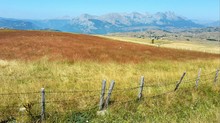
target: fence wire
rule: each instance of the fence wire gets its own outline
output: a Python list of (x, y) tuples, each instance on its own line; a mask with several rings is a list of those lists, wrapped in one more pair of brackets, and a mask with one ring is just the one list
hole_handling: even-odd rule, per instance
[[(74, 97), (70, 99), (66, 99), (46, 100), (45, 104), (51, 104), (58, 105), (61, 103), (67, 103), (65, 104), (77, 102), (80, 103), (80, 100), (85, 100), (89, 102), (92, 101), (96, 104), (89, 105), (86, 107), (81, 108), (81, 107), (72, 108), (71, 110), (66, 110), (62, 112), (57, 112), (61, 114), (63, 113), (65, 114), (69, 112), (80, 112), (98, 109), (98, 106), (100, 95), (101, 90), (97, 89), (98, 90), (76, 90), (62, 91), (58, 91), (46, 90), (45, 93), (46, 95), (50, 95), (53, 97), (54, 94), (65, 94), (63, 95), (69, 94), (76, 95), (79, 93), (89, 93), (89, 95), (85, 94), (83, 95), (85, 96), (79, 95), (77, 96), (79, 97)], [(141, 102), (146, 99), (153, 99), (158, 98), (171, 93), (173, 93), (176, 91), (172, 90), (163, 92), (162, 93), (160, 89), (157, 94), (150, 94), (146, 92), (149, 89), (144, 89), (144, 97), (139, 98), (138, 100), (138, 93), (140, 89), (140, 85), (135, 87), (125, 88), (115, 88), (113, 89), (113, 93), (110, 102), (110, 106), (114, 106), (118, 105), (127, 104), (135, 102)], [(216, 71), (206, 74), (201, 74), (199, 80), (196, 75), (196, 77), (188, 78), (183, 79), (182, 83), (180, 86), (181, 89), (193, 88), (195, 86), (191, 86), (191, 84), (195, 84), (196, 80), (198, 79), (198, 85), (202, 85), (208, 83), (214, 82), (214, 79)], [(21, 105), (15, 104), (1, 105), (0, 107), (0, 111), (7, 110), (8, 110), (8, 115), (7, 112), (0, 114), (1, 117), (9, 116), (18, 117), (22, 116), (18, 113), (13, 114), (12, 112), (15, 110), (19, 110), (19, 108), (24, 107), (25, 103), (23, 104), (19, 104)], [(173, 90), (179, 80), (176, 81), (163, 83), (145, 85), (142, 87), (147, 88), (156, 88), (158, 89), (162, 87), (166, 88), (167, 87), (173, 86)], [(34, 95), (38, 94), (41, 95), (41, 91), (34, 91), (32, 92), (11, 93), (0, 93), (0, 96), (4, 97), (9, 96), (30, 95)], [(41, 107), (41, 101), (30, 101), (28, 102), (34, 105), (38, 105), (38, 107)], [(129, 91), (129, 95), (125, 95), (128, 93)], [(121, 98), (115, 98), (119, 96)], [(107, 88), (105, 91), (108, 92)], [(135, 93), (132, 91), (136, 91)], [(127, 93), (122, 93), (125, 92)], [(38, 116), (40, 115), (35, 115)]]
[[(91, 96), (78, 97), (73, 99), (67, 100), (50, 100), (45, 102), (48, 103), (57, 103), (70, 102), (75, 102), (80, 99), (84, 99), (91, 98), (99, 97), (99, 95), (89, 95)], [(40, 102), (39, 101), (39, 103), (40, 103)]]
[(16, 95), (14, 96), (21, 95), (30, 95), (39, 94), (41, 92), (23, 92), (19, 93), (0, 93), (0, 96), (13, 96)]
[[(51, 94), (66, 94), (71, 93), (69, 94), (78, 93), (84, 93), (91, 92), (89, 93), (94, 92), (99, 92), (102, 90), (77, 90), (63, 91), (52, 91), (48, 90), (50, 91), (46, 91), (46, 93)], [(39, 93), (39, 92), (38, 91), (38, 93)]]

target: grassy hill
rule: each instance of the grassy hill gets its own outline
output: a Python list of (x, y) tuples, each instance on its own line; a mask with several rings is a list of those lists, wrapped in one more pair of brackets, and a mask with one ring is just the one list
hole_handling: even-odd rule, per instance
[[(1, 30), (0, 33), (0, 96), (0, 121), (35, 122), (40, 122), (41, 106), (41, 87), (45, 88), (46, 98), (46, 122), (103, 122), (107, 123), (116, 122), (216, 122), (220, 122), (220, 107), (219, 103), (220, 83), (219, 78), (215, 85), (213, 84), (216, 71), (220, 66), (219, 62), (220, 58), (219, 54), (203, 53), (199, 52), (165, 48), (126, 42), (87, 35), (53, 32)], [(102, 116), (97, 115), (99, 101), (102, 83), (103, 79), (107, 80), (106, 90), (106, 94), (111, 80), (115, 80), (115, 84), (106, 115)], [(142, 100), (137, 101), (140, 83), (140, 76), (144, 76), (145, 80)], [(186, 75), (177, 92), (173, 91), (176, 85), (184, 71), (186, 71)], [(202, 70), (198, 88), (199, 89), (195, 89), (195, 83), (199, 68)]]
[(137, 62), (157, 60), (173, 60), (202, 59), (207, 59), (218, 58), (220, 55), (205, 53), (179, 50), (150, 46), (133, 43), (121, 42), (95, 36), (78, 34), (62, 33), (58, 32), (22, 31), (10, 31), (0, 30), (0, 59), (24, 59), (29, 60), (41, 58), (47, 56), (52, 59), (66, 59), (71, 61), (84, 60), (101, 61), (130, 62)]

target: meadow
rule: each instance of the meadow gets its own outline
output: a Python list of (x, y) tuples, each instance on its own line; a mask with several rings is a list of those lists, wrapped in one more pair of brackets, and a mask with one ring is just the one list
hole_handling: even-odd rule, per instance
[[(99, 37), (65, 33), (45, 32), (7, 31), (7, 36), (4, 30), (0, 36), (1, 57), (0, 64), (0, 94), (1, 98), (0, 103), (0, 121), (8, 120), (12, 122), (14, 121), (21, 122), (40, 122), (41, 102), (41, 88), (45, 88), (46, 94), (46, 122), (216, 122), (220, 122), (220, 82), (218, 78), (215, 86), (213, 82), (216, 70), (220, 67), (218, 54), (214, 54), (154, 47), (138, 44), (119, 42), (115, 40), (105, 39)], [(103, 116), (96, 115), (98, 109), (102, 80), (107, 80), (106, 94), (111, 81), (114, 80), (115, 84), (107, 114)], [(138, 95), (141, 75), (145, 77), (145, 86), (143, 92), (143, 99), (139, 101), (136, 100)], [(156, 97), (153, 96), (167, 92), (173, 91), (177, 82), (186, 70), (186, 75), (184, 78), (179, 90), (176, 92), (169, 93)], [(195, 81), (200, 67), (202, 71), (198, 89), (195, 89)], [(25, 107), (25, 111), (20, 110)]]
[(141, 44), (149, 45), (154, 46), (165, 47), (175, 49), (188, 50), (204, 52), (213, 53), (219, 54), (220, 53), (219, 46), (219, 42), (217, 41), (198, 41), (198, 39), (191, 39), (191, 41), (186, 41), (182, 40), (172, 41), (165, 39), (163, 39), (155, 40), (153, 45), (152, 43), (152, 39), (148, 38), (138, 38), (126, 36), (113, 36), (109, 35), (101, 36), (103, 35), (98, 35), (98, 36), (110, 39), (112, 39), (120, 41), (136, 43)]

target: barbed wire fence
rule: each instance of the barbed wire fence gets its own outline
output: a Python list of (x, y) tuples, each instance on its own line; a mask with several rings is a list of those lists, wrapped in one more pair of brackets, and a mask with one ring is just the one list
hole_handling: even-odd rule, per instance
[[(92, 111), (94, 115), (97, 110), (97, 115), (104, 115), (107, 109), (115, 106), (126, 105), (130, 103), (141, 103), (145, 99), (151, 99), (149, 98), (155, 99), (162, 96), (174, 93), (179, 89), (182, 84), (184, 86), (181, 88), (193, 88), (198, 89), (199, 85), (208, 84), (212, 83), (215, 87), (217, 84), (219, 69), (210, 73), (206, 74), (201, 74), (201, 69), (199, 69), (198, 75), (192, 78), (184, 79), (187, 73), (185, 71), (179, 80), (171, 82), (165, 82), (158, 84), (144, 84), (144, 76), (141, 76), (140, 85), (135, 87), (125, 88), (115, 88), (115, 81), (112, 81), (108, 90), (107, 91), (106, 84), (106, 80), (103, 80), (101, 88), (96, 90), (82, 90), (60, 91), (54, 91), (43, 88), (39, 91), (15, 93), (0, 93), (0, 98), (5, 99), (2, 97), (9, 97), (13, 99), (20, 98), (21, 95), (26, 97), (28, 99), (30, 96), (35, 98), (26, 102), (27, 103), (20, 104), (16, 100), (15, 102), (5, 103), (9, 105), (0, 105), (0, 121), (6, 121), (15, 120), (19, 117), (24, 117), (27, 115), (32, 121), (36, 121), (43, 122), (49, 118), (53, 115), (67, 115), (65, 114), (76, 112), (76, 113)], [(153, 90), (151, 89), (158, 90), (153, 93), (148, 91)], [(83, 115), (82, 113), (79, 115)]]

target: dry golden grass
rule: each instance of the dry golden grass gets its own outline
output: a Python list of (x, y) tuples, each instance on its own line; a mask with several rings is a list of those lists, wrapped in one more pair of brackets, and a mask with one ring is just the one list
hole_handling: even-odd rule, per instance
[(153, 45), (151, 39), (145, 38), (146, 39), (138, 38), (114, 36), (104, 36), (98, 35), (98, 36), (111, 39), (120, 41), (136, 43), (140, 44), (144, 44), (152, 46), (154, 46), (159, 47), (157, 46), (163, 47), (177, 49), (192, 51), (196, 51), (203, 52), (211, 53), (220, 54), (220, 47), (219, 42), (203, 41), (178, 41), (160, 40), (155, 40), (155, 42)]
[[(50, 61), (46, 58), (40, 60), (27, 62), (21, 61), (12, 61), (0, 60), (0, 82), (1, 86), (0, 90), (0, 94), (7, 94), (5, 95), (1, 95), (1, 112), (4, 112), (4, 116), (14, 116), (18, 119), (26, 116), (30, 117), (31, 114), (25, 113), (23, 117), (18, 109), (26, 105), (31, 105), (31, 112), (35, 115), (40, 115), (40, 101), (41, 97), (40, 90), (43, 86), (46, 90), (47, 114), (52, 117), (54, 114), (61, 115), (65, 112), (74, 111), (85, 109), (95, 106), (99, 103), (99, 98), (102, 80), (107, 79), (107, 88), (111, 80), (115, 80), (116, 82), (112, 97), (112, 101), (124, 101), (136, 99), (138, 91), (138, 89), (124, 92), (117, 92), (118, 89), (130, 88), (139, 86), (140, 76), (145, 76), (145, 85), (149, 85), (153, 84), (158, 86), (165, 83), (172, 84), (172, 86), (156, 88), (144, 88), (144, 96), (160, 94), (174, 89), (176, 81), (177, 81), (185, 70), (187, 74), (184, 80), (195, 79), (199, 68), (202, 68), (202, 76), (208, 73), (214, 72), (218, 68), (220, 67), (219, 60), (194, 60), (185, 62), (175, 61), (152, 61), (135, 64), (127, 63), (122, 64), (111, 62), (113, 63), (99, 63), (90, 61), (84, 62), (81, 61), (72, 63), (63, 61)], [(61, 93), (64, 92), (75, 91), (76, 90), (98, 90), (93, 92), (81, 92)], [(172, 105), (171, 97), (176, 96), (172, 94), (165, 99), (166, 104)], [(215, 72), (208, 76), (211, 77), (210, 84), (212, 84)], [(119, 107), (113, 103), (113, 109)], [(192, 80), (191, 87), (195, 84)], [(30, 94), (19, 94), (21, 93), (28, 93), (31, 92)], [(153, 109), (153, 101), (151, 107)], [(184, 87), (182, 84), (180, 88)], [(18, 94), (12, 94), (17, 92)], [(22, 116), (15, 116), (20, 115)]]

